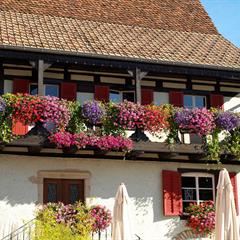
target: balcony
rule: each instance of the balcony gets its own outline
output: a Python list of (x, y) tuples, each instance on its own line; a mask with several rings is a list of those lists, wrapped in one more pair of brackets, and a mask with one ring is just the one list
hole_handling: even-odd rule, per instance
[[(49, 154), (64, 154), (68, 156), (74, 156), (110, 159), (117, 159), (165, 161), (183, 161), (187, 160), (191, 162), (202, 161), (214, 162), (218, 161), (227, 162), (231, 160), (239, 160), (240, 154), (240, 115), (232, 112), (224, 112), (218, 109), (193, 108), (195, 109), (177, 108), (170, 105), (155, 106), (151, 105), (142, 105), (125, 101), (119, 104), (107, 103), (95, 101), (85, 102), (82, 106), (76, 102), (47, 96), (45, 97), (33, 96), (25, 94), (6, 94), (1, 97), (0, 102), (1, 128), (1, 152), (6, 153)], [(187, 134), (197, 135), (201, 142), (197, 144), (186, 144), (182, 141), (181, 134)]]

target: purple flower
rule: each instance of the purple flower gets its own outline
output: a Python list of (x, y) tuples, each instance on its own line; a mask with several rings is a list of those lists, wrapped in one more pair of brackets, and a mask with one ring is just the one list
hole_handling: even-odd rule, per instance
[(191, 114), (192, 116), (192, 111), (189, 109), (182, 109), (184, 110), (180, 110), (175, 113), (174, 118), (175, 121), (178, 125), (187, 126), (190, 124)]
[(240, 117), (235, 114), (236, 113), (225, 111), (227, 112), (222, 112), (217, 115), (215, 121), (217, 126), (222, 129), (229, 131), (233, 130), (235, 128), (240, 127)]
[(82, 113), (83, 117), (85, 117), (89, 122), (90, 123), (94, 125), (100, 122), (105, 114), (105, 110), (101, 104), (99, 102), (95, 101), (88, 101), (90, 102), (85, 102), (82, 107)]
[(193, 132), (198, 134), (200, 136), (206, 135), (212, 133), (215, 127), (214, 118), (214, 114), (205, 108), (199, 108), (189, 109), (185, 108), (187, 109), (183, 109), (180, 111), (175, 113), (174, 118), (175, 121), (178, 125), (180, 129), (188, 130), (189, 132)]
[(1, 97), (0, 98), (0, 112), (4, 112), (6, 108), (6, 104), (5, 100)]

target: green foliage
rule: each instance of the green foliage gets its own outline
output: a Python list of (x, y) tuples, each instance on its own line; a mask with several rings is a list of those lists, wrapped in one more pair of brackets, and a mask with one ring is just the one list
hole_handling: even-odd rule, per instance
[(0, 136), (0, 141), (6, 143), (7, 143), (14, 139), (14, 138), (12, 134), (12, 111), (13, 113), (12, 102), (14, 102), (16, 100), (16, 96), (12, 94), (6, 94), (2, 96), (3, 100), (6, 102), (6, 106), (5, 111), (1, 112), (0, 115), (0, 129), (1, 127)]
[(173, 144), (177, 142), (178, 142), (178, 132), (179, 130), (178, 125), (174, 120), (174, 113), (175, 109), (172, 105), (168, 104), (164, 104), (162, 107), (168, 117), (169, 129), (168, 127), (169, 132), (167, 138), (167, 143), (172, 145)]
[(47, 221), (45, 222), (37, 220), (36, 219), (36, 224), (35, 231), (34, 231), (32, 239), (35, 240), (90, 240), (90, 237), (88, 236), (82, 236), (78, 234), (73, 234), (70, 228), (67, 226), (63, 224), (51, 224), (51, 221)]
[(77, 102), (68, 102), (68, 107), (70, 111), (71, 115), (71, 117), (68, 125), (66, 129), (66, 131), (67, 131), (74, 134), (75, 133), (79, 133), (85, 131), (86, 131), (86, 126), (85, 126), (83, 118), (81, 112), (81, 105)]
[(212, 135), (212, 137), (210, 140), (209, 137), (205, 137), (204, 139), (204, 143), (203, 148), (206, 154), (207, 161), (208, 160), (220, 160), (221, 148), (220, 141), (219, 143), (219, 138), (218, 134), (221, 132), (217, 129), (215, 129)]
[(65, 205), (58, 203), (60, 204), (48, 204), (44, 206), (42, 210), (38, 211), (36, 219), (35, 229), (34, 230), (32, 239), (35, 240), (90, 240), (90, 234), (92, 230), (92, 222), (90, 214), (89, 209), (80, 203), (76, 203), (75, 205), (69, 205), (63, 206)]
[(238, 158), (240, 161), (240, 128), (239, 128), (230, 132), (230, 134), (224, 139), (223, 144), (223, 149), (225, 150), (226, 154), (229, 154), (235, 156), (237, 160)]
[(112, 135), (117, 136), (122, 135), (120, 136), (125, 136), (126, 133), (125, 132), (124, 128), (116, 125), (117, 124), (114, 124), (117, 117), (119, 113), (119, 111), (115, 104), (111, 102), (107, 104), (106, 105), (106, 115), (107, 117), (103, 119), (102, 134), (105, 135)]

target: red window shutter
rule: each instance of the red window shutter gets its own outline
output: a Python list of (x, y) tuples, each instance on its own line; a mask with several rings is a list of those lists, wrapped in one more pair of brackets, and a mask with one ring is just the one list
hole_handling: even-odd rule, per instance
[(17, 122), (13, 124), (12, 127), (12, 131), (14, 135), (25, 135), (28, 131), (28, 125), (25, 125), (20, 122)]
[(233, 190), (235, 202), (236, 209), (237, 215), (239, 214), (238, 199), (238, 194), (237, 181), (237, 177), (236, 173), (232, 172), (229, 173), (229, 174), (233, 188)]
[(163, 210), (164, 216), (178, 216), (182, 214), (182, 201), (181, 182), (181, 174), (175, 171), (171, 171), (163, 170), (162, 172), (162, 176), (163, 196)]
[(13, 92), (14, 94), (19, 93), (29, 93), (29, 81), (27, 80), (20, 79), (16, 79), (14, 80), (13, 81)]
[(142, 88), (141, 91), (141, 104), (144, 105), (152, 104), (153, 102), (153, 90), (151, 89)]
[(94, 99), (98, 101), (109, 102), (109, 87), (107, 86), (103, 86), (95, 85)]
[(181, 92), (174, 91), (170, 91), (169, 94), (169, 103), (176, 107), (183, 107), (183, 93)]
[(224, 98), (223, 95), (217, 94), (210, 94), (210, 106), (212, 107), (219, 108), (223, 109), (224, 102)]
[(61, 84), (60, 93), (60, 97), (67, 100), (74, 101), (76, 100), (77, 92), (77, 84), (75, 83), (63, 83)]
[[(19, 79), (15, 79), (13, 82), (13, 92), (14, 94), (19, 93), (29, 93), (29, 81), (27, 80)], [(12, 124), (12, 130), (13, 134), (18, 135), (25, 135), (28, 131), (28, 126), (21, 123), (21, 122), (17, 122)]]

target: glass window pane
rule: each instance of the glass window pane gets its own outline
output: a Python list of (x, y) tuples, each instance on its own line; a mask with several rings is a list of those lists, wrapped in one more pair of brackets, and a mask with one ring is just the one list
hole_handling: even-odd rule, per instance
[(135, 101), (134, 96), (134, 92), (123, 92), (123, 100), (125, 100), (133, 102)]
[(182, 189), (182, 196), (183, 200), (196, 200), (196, 189)]
[(184, 107), (190, 108), (194, 107), (193, 106), (192, 96), (190, 95), (184, 95)]
[(212, 188), (213, 186), (212, 178), (210, 177), (199, 177), (199, 187), (202, 188)]
[(120, 92), (115, 91), (111, 91), (110, 94), (110, 101), (114, 102), (115, 103), (120, 103), (121, 101), (121, 96)]
[(31, 84), (30, 87), (30, 95), (37, 95), (38, 93), (38, 86), (36, 85)]
[(203, 96), (195, 96), (195, 107), (202, 108), (202, 107), (206, 107), (205, 101), (205, 97)]
[(70, 204), (72, 204), (76, 202), (77, 201), (79, 201), (79, 188), (78, 184), (70, 184)]
[(50, 202), (57, 202), (57, 184), (53, 183), (49, 183), (47, 186), (47, 193), (48, 193), (47, 197), (47, 201)]
[(199, 190), (199, 200), (213, 200), (213, 191), (211, 190), (201, 190), (203, 189)]
[(182, 187), (190, 187), (195, 188), (196, 186), (196, 184), (195, 177), (182, 177)]
[(59, 89), (58, 85), (47, 85), (49, 84), (45, 85), (45, 96), (52, 96), (59, 97)]

